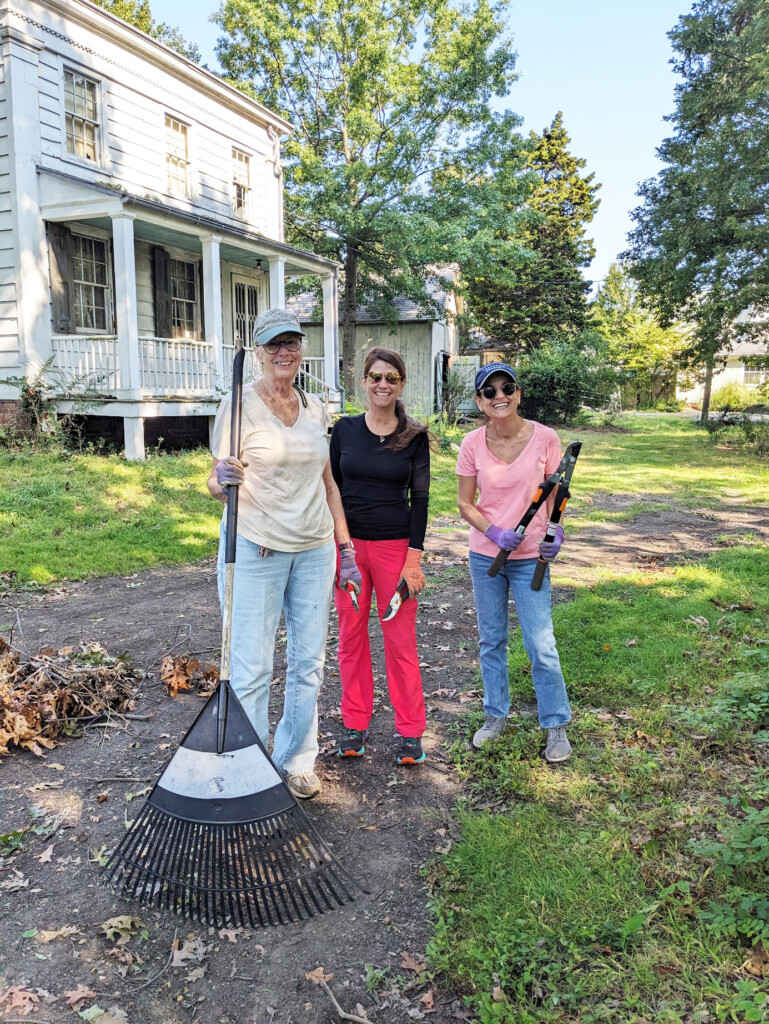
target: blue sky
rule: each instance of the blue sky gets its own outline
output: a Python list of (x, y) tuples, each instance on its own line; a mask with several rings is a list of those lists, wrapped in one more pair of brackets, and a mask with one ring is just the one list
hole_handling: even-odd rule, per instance
[[(658, 171), (655, 149), (669, 130), (662, 118), (673, 110), (675, 77), (669, 63), (671, 49), (666, 34), (692, 6), (687, 0), (513, 0), (510, 23), (518, 56), (517, 69), (520, 76), (511, 93), (508, 105), (524, 118), (524, 131), (541, 131), (561, 109), (574, 154), (587, 159), (587, 167), (601, 184), (601, 205), (589, 232), (595, 240), (597, 257), (585, 274), (594, 281), (603, 278), (610, 263), (623, 248), (630, 225), (629, 211), (636, 205), (636, 184)], [(217, 4), (199, 0), (150, 0), (154, 18), (178, 26), (186, 37), (198, 43), (206, 63), (215, 68), (214, 48), (218, 30), (206, 20)]]

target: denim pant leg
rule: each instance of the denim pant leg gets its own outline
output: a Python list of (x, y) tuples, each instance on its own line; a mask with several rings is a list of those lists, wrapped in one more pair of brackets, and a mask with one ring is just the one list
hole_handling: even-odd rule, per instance
[[(233, 594), (230, 682), (255, 730), (266, 748), (269, 737), (268, 701), (276, 634), (290, 567), (290, 556), (276, 552), (265, 558), (258, 557), (258, 545), (239, 535), (237, 539)], [(219, 599), (223, 609), (225, 576), (225, 531), (222, 526), (217, 568)]]
[(552, 620), (549, 568), (545, 575), (540, 591), (531, 590), (531, 583), (537, 559), (508, 560), (505, 569), (512, 588), (516, 611), (521, 628), (523, 643), (532, 667), (532, 675), (537, 701), (540, 726), (545, 729), (568, 723), (571, 719), (570, 707), (555, 641)]
[(469, 562), (474, 594), (480, 644), (480, 659), (484, 690), (484, 710), (486, 714), (501, 718), (505, 718), (510, 708), (507, 648), (509, 630), (508, 607), (509, 583), (504, 571), (493, 577), (487, 576), (487, 569), (492, 564), (493, 558), (470, 551)]
[(318, 752), (318, 725), (317, 706), (318, 694), (323, 678), (329, 617), (336, 562), (336, 549), (333, 540), (322, 546), (290, 555), (292, 563), (283, 602), (287, 634), (287, 672), (283, 715), (276, 729), (273, 756), (276, 765), (290, 774), (312, 771)]

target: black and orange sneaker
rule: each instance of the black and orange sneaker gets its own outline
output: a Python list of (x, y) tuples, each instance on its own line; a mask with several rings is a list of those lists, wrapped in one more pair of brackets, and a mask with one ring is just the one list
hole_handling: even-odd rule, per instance
[(397, 759), (397, 763), (401, 765), (412, 765), (419, 764), (425, 761), (426, 756), (421, 743), (421, 738), (415, 738), (403, 737), (400, 749)]
[(368, 735), (368, 730), (359, 730), (346, 728), (339, 746), (337, 753), (339, 757), (359, 757), (364, 755), (365, 751), (365, 741)]

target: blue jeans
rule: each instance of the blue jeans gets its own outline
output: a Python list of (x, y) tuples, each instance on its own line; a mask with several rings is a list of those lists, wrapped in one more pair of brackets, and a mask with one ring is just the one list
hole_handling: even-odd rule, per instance
[(570, 707), (555, 641), (552, 622), (549, 570), (546, 574), (540, 591), (531, 590), (531, 582), (537, 559), (513, 559), (507, 561), (496, 577), (488, 577), (487, 570), (494, 558), (470, 551), (469, 558), (479, 632), (481, 669), (484, 687), (484, 710), (487, 715), (504, 718), (510, 707), (507, 647), (509, 631), (508, 601), (511, 588), (525, 648), (530, 660), (541, 728), (550, 728), (568, 723), (571, 719)]
[[(269, 736), (268, 702), (277, 627), (283, 611), (287, 634), (287, 665), (283, 714), (276, 730), (272, 757), (277, 766), (289, 774), (312, 771), (318, 752), (317, 699), (323, 676), (329, 615), (336, 561), (334, 540), (319, 547), (300, 552), (271, 552), (267, 557), (259, 557), (257, 544), (239, 535), (237, 542), (233, 597), (230, 674), (232, 686), (266, 748)], [(224, 548), (225, 530), (222, 526), (217, 569), (220, 605), (224, 597)]]

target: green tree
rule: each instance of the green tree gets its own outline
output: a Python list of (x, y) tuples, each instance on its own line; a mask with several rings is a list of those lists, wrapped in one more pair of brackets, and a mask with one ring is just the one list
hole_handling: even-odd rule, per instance
[(198, 46), (187, 41), (178, 29), (165, 23), (156, 23), (152, 17), (149, 0), (93, 0), (101, 7), (166, 45), (195, 63), (201, 63), (201, 55)]
[(599, 188), (592, 174), (581, 174), (587, 163), (569, 152), (570, 141), (560, 111), (540, 136), (531, 132), (528, 153), (522, 165), (534, 181), (526, 206), (533, 216), (519, 219), (517, 240), (533, 254), (533, 258), (512, 268), (502, 268), (512, 272), (514, 279), (511, 284), (494, 273), (474, 280), (470, 296), (473, 319), (489, 339), (492, 346), (513, 354), (537, 349), (550, 338), (574, 335), (585, 328), (588, 321), (587, 296), (590, 286), (579, 271), (594, 258), (593, 242), (586, 237), (586, 225), (592, 220), (599, 204), (596, 194)]
[[(766, 214), (769, 184), (769, 7), (764, 0), (698, 0), (691, 13), (682, 17), (669, 35), (675, 51), (674, 67), (683, 80), (676, 90), (676, 109), (670, 118), (675, 133), (664, 140), (658, 152), (665, 166), (638, 190), (643, 203), (632, 213), (635, 223), (625, 255), (645, 297), (651, 302), (665, 325), (682, 319), (692, 327), (684, 355), (705, 385), (702, 422), (708, 417), (713, 372), (737, 337), (762, 331), (760, 321), (769, 307), (769, 225)], [(750, 309), (751, 315), (737, 318)]]
[(512, 222), (516, 211), (497, 196), (493, 167), (503, 149), (515, 148), (517, 118), (510, 114), (494, 115), (491, 98), (505, 96), (513, 79), (514, 53), (502, 34), (506, 0), (471, 0), (461, 7), (450, 0), (258, 0), (226, 0), (217, 19), (225, 33), (216, 51), (230, 81), (291, 120), (296, 132), (284, 145), (286, 184), (285, 211), (290, 240), (343, 263), (343, 365), (348, 394), (356, 391), (355, 340), (359, 302), (394, 316), (391, 300), (398, 293), (429, 305), (426, 282), (442, 264), (457, 263), (482, 271), (504, 255), (512, 265), (522, 256), (518, 242), (494, 236), (500, 218)]
[(652, 404), (674, 385), (682, 351), (685, 343), (683, 333), (678, 326), (663, 327), (654, 314), (642, 301), (637, 285), (624, 265), (613, 262), (591, 308), (593, 322), (597, 331), (606, 340), (608, 359), (619, 375), (623, 389), (632, 394), (636, 405)]

